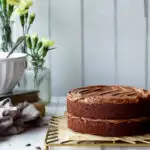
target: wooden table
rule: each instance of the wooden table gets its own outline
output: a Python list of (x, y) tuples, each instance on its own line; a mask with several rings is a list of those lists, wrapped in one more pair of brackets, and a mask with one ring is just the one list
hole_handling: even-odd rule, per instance
[[(15, 135), (10, 137), (4, 138), (0, 138), (0, 150), (36, 150), (36, 147), (40, 147), (44, 150), (44, 142), (45, 136), (47, 129), (46, 125), (45, 127), (43, 127), (31, 130), (19, 135)], [(46, 112), (47, 116), (54, 116), (52, 115), (61, 116), (63, 115), (65, 110), (66, 110), (66, 104), (65, 97), (53, 97), (52, 100), (51, 104), (48, 106), (47, 105)], [(146, 147), (145, 148), (141, 147), (135, 148), (137, 147), (116, 147), (110, 148), (112, 147), (51, 147), (51, 150), (78, 150), (76, 149), (83, 150), (150, 150), (150, 148)], [(26, 146), (27, 144), (31, 144), (31, 146)]]

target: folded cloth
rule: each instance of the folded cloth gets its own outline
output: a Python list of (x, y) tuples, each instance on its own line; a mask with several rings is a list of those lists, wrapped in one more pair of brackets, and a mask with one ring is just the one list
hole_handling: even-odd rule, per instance
[(18, 134), (24, 131), (28, 128), (33, 126), (37, 126), (42, 124), (42, 122), (45, 122), (41, 116), (39, 111), (38, 111), (34, 105), (26, 102), (18, 104), (17, 106), (13, 106), (11, 102), (11, 99), (7, 98), (2, 101), (0, 101), (0, 136), (3, 135), (7, 135)]

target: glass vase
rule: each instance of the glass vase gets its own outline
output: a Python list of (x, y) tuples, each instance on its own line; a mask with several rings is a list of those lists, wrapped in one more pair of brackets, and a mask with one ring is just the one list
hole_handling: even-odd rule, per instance
[(40, 102), (46, 105), (50, 103), (51, 99), (51, 72), (49, 68), (43, 67), (41, 66), (43, 65), (34, 66), (32, 63), (32, 66), (26, 69), (23, 77), (20, 83), (22, 84), (20, 86), (25, 89), (30, 90), (38, 90), (39, 92), (39, 94)]
[(9, 23), (5, 23), (0, 19), (1, 28), (0, 29), (0, 50), (4, 52), (8, 52), (12, 47), (13, 42), (12, 41), (12, 31), (11, 24)]

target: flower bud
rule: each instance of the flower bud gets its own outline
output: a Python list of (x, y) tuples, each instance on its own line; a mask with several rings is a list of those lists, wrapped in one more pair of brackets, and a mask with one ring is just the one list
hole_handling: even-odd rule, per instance
[(55, 43), (53, 42), (55, 41), (49, 40), (48, 42), (48, 46), (51, 47), (53, 47)]
[(20, 0), (7, 0), (7, 4), (14, 5), (19, 5), (20, 4)]
[(33, 5), (33, 1), (31, 0), (27, 0), (26, 2), (28, 6), (29, 7)]
[(29, 24), (32, 24), (35, 18), (35, 14), (33, 13), (31, 13), (29, 19)]
[(24, 9), (27, 10), (29, 9), (29, 6), (28, 5), (24, 5)]
[(29, 35), (27, 35), (26, 40), (27, 47), (30, 49), (32, 49), (32, 45), (31, 38)]
[(25, 18), (27, 21), (28, 17), (28, 10), (25, 14)]
[(48, 47), (48, 40), (46, 38), (42, 38), (42, 42), (44, 47)]
[(8, 5), (8, 16), (10, 17), (12, 15), (14, 7), (13, 5)]
[(33, 47), (31, 48), (35, 49), (37, 45), (38, 41), (38, 35), (36, 34), (35, 33), (32, 37)]
[(23, 28), (25, 23), (24, 16), (25, 15), (20, 15), (20, 22), (22, 26)]
[(38, 50), (41, 49), (41, 48), (43, 45), (41, 41), (39, 41), (37, 45), (37, 48)]
[(43, 49), (43, 50), (42, 54), (43, 58), (47, 55), (48, 49), (49, 48), (44, 46)]
[(44, 46), (49, 47), (53, 47), (55, 43), (54, 42), (54, 41), (43, 38), (42, 41)]

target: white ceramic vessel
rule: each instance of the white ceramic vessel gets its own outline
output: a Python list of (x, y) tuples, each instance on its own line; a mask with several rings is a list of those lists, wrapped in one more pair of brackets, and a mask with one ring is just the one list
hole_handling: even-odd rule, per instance
[(12, 92), (14, 88), (21, 79), (21, 78), (23, 75), (25, 68), (26, 54), (22, 53), (14, 53), (8, 58), (5, 57), (9, 54), (6, 52), (0, 52), (0, 94), (6, 94)]

